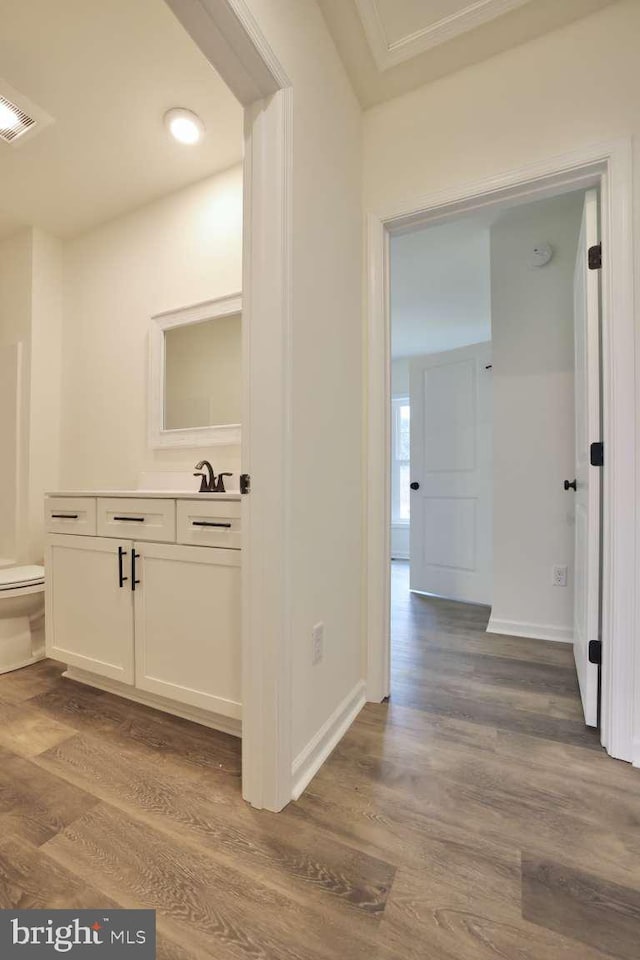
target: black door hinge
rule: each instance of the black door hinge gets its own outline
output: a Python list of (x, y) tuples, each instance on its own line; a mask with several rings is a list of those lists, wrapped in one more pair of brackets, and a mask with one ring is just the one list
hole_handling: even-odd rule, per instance
[(597, 270), (602, 268), (602, 245), (600, 241), (598, 244), (591, 246), (588, 250), (588, 268), (591, 270)]
[(240, 474), (240, 493), (245, 495), (250, 493), (251, 485), (251, 479), (249, 474)]
[(593, 442), (590, 447), (590, 462), (592, 466), (599, 467), (603, 466), (604, 460), (604, 451), (603, 442)]
[(602, 641), (598, 640), (593, 640), (589, 642), (588, 651), (588, 658), (590, 663), (598, 665), (601, 665), (602, 661)]

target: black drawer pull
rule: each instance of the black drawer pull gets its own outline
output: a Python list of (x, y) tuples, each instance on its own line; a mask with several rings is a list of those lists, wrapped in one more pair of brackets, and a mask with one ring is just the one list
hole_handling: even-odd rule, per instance
[(131, 589), (135, 593), (136, 585), (140, 583), (140, 580), (136, 578), (136, 561), (140, 556), (140, 554), (136, 552), (135, 548), (132, 549), (131, 570)]
[(128, 580), (128, 577), (124, 576), (123, 564), (124, 558), (128, 552), (122, 546), (118, 546), (118, 568), (119, 586), (121, 589), (124, 585), (124, 581)]
[(134, 522), (138, 522), (140, 523), (144, 522), (145, 518), (143, 517), (119, 516), (113, 516), (114, 521)]
[(50, 518), (57, 519), (78, 519), (79, 515), (77, 514), (70, 514), (52, 513)]
[(200, 521), (195, 521), (195, 520), (191, 522), (193, 526), (205, 527), (226, 528), (231, 528), (233, 524), (226, 522)]

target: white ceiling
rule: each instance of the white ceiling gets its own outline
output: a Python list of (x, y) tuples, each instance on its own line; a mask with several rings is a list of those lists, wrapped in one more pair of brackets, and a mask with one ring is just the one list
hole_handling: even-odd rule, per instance
[(368, 107), (406, 92), (548, 32), (609, 5), (617, 0), (318, 0), (326, 20), (362, 105)]
[[(243, 110), (162, 0), (109, 0), (105, 3), (73, 0), (0, 0), (0, 74), (3, 80), (52, 117), (54, 122), (14, 146), (0, 142), (0, 238), (22, 225), (37, 225), (60, 237), (70, 237), (154, 199), (227, 168), (242, 160)], [(165, 111), (174, 106), (186, 106), (202, 116), (207, 134), (200, 144), (189, 148), (169, 139), (162, 123)]]
[[(459, 17), (472, 5), (466, 0), (358, 0), (361, 10), (369, 9), (377, 12), (389, 43), (397, 43), (410, 36), (427, 30), (443, 20)], [(516, 0), (516, 2), (526, 2), (526, 0)]]
[(456, 348), (491, 339), (490, 279), (490, 227), (487, 218), (467, 218), (392, 237), (390, 245), (390, 267), (392, 358), (422, 355)]

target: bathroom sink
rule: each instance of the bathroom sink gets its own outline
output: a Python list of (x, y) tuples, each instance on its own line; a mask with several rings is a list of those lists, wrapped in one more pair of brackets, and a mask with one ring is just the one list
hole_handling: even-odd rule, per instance
[(191, 489), (172, 490), (164, 489), (150, 489), (139, 488), (127, 490), (117, 489), (69, 490), (57, 491), (47, 494), (48, 496), (69, 497), (98, 497), (147, 498), (217, 500), (237, 500), (241, 497), (239, 490), (232, 490), (222, 493), (200, 493)]
[(230, 490), (223, 492), (202, 493), (192, 490), (172, 490), (172, 491), (152, 489), (147, 490), (139, 489), (134, 491), (126, 492), (115, 491), (111, 492), (110, 496), (120, 496), (118, 495), (133, 497), (137, 496), (173, 498), (180, 499), (188, 498), (207, 499), (213, 500), (218, 499), (240, 499), (240, 492), (237, 490)]

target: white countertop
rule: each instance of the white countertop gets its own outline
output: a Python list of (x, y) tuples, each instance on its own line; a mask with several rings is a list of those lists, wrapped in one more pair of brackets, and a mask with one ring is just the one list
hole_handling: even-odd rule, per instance
[(141, 498), (205, 500), (217, 500), (238, 501), (242, 495), (236, 491), (232, 491), (221, 493), (201, 493), (192, 491), (150, 490), (139, 489), (131, 490), (109, 489), (101, 490), (67, 490), (46, 492), (45, 497), (70, 497)]

